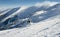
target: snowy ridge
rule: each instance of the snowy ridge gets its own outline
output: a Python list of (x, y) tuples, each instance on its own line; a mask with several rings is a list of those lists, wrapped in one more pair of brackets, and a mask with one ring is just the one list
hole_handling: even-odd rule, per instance
[[(54, 17), (50, 18), (50, 19), (43, 21), (36, 24), (36, 23), (31, 23), (31, 26), (25, 27), (25, 28), (17, 28), (17, 29), (11, 29), (11, 30), (1, 31), (1, 33), (0, 33), (1, 37), (3, 37), (3, 34), (4, 36), (8, 37), (9, 35), (10, 37), (18, 36), (18, 37), (38, 37), (38, 36), (40, 37), (40, 36), (43, 36), (44, 35), (44, 37), (47, 36), (47, 34), (48, 34), (49, 37), (50, 37), (49, 34), (50, 32), (48, 32), (46, 35), (45, 33), (42, 33), (44, 31), (49, 29), (52, 31), (51, 29), (53, 29), (51, 27), (55, 27), (53, 25), (56, 25), (57, 27), (60, 24), (59, 22), (60, 22), (59, 20), (59, 17), (58, 16), (56, 16), (57, 18)], [(52, 36), (55, 36), (52, 34), (53, 32), (51, 33)], [(11, 34), (13, 35), (11, 36)], [(51, 20), (51, 19), (53, 19)], [(48, 22), (50, 22), (48, 23)], [(60, 15), (59, 15), (60, 16)], [(56, 28), (56, 27), (55, 28)], [(58, 32), (57, 32), (58, 33)], [(8, 34), (7, 34), (8, 33)], [(41, 34), (40, 33), (41, 33)], [(22, 34), (22, 35), (21, 35)]]
[[(60, 28), (59, 30), (60, 26), (60, 3), (54, 2), (48, 2), (46, 3), (47, 2), (42, 3), (40, 3), (42, 4), (38, 6), (38, 3), (36, 7), (36, 5), (34, 6), (29, 7), (25, 6), (20, 7), (11, 9), (9, 12), (7, 9), (7, 12), (4, 12), (0, 14), (0, 15), (4, 15), (2, 16), (0, 16), (0, 20), (1, 18), (0, 23), (0, 30), (3, 30), (1, 31), (0, 32), (0, 37), (59, 37), (60, 35)], [(54, 3), (51, 5), (49, 4)], [(48, 4), (47, 5), (47, 3), (48, 3)], [(46, 4), (46, 5), (45, 6), (45, 4)], [(47, 9), (47, 7), (48, 7), (48, 8)], [(4, 17), (3, 18), (3, 16), (4, 16)]]
[[(1, 16), (7, 13), (7, 12), (10, 11), (10, 10), (5, 11), (6, 12), (3, 11), (0, 13), (0, 16)], [(4, 12), (4, 13), (3, 12)]]
[[(48, 8), (57, 4), (59, 2), (55, 2), (45, 1), (41, 3), (39, 2), (38, 2), (34, 5), (37, 7), (45, 6), (44, 7)], [(53, 4), (52, 5), (52, 3), (53, 3)]]

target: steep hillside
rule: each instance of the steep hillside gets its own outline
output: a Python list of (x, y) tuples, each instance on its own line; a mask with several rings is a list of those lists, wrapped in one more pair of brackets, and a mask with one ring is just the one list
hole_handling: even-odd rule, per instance
[(10, 9), (2, 10), (0, 13), (0, 37), (60, 37), (60, 28), (59, 30), (60, 26), (60, 3), (50, 5), (50, 2), (49, 4), (45, 3), (47, 4), (42, 4), (39, 6), (33, 5), (35, 6), (26, 7), (28, 6), (22, 7), (24, 6)]

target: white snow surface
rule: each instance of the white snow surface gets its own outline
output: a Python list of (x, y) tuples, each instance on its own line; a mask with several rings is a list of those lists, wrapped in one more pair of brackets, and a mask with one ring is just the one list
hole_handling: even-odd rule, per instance
[[(11, 29), (0, 31), (0, 37), (60, 37), (60, 15), (56, 15), (56, 16), (51, 17), (42, 21), (34, 23), (32, 22), (29, 23), (28, 26), (21, 28), (17, 28)], [(27, 9), (29, 7), (21, 7), (21, 9), (20, 9), (14, 13), (3, 19), (2, 21), (4, 21), (9, 18), (14, 16), (15, 15), (19, 13), (23, 10)], [(44, 13), (48, 12), (46, 11), (40, 10), (42, 11), (38, 11), (32, 16), (36, 16), (43, 13)], [(23, 21), (28, 19), (29, 18), (23, 20)], [(54, 9), (56, 8), (52, 9), (52, 10), (56, 10)], [(50, 6), (52, 6), (51, 4)], [(45, 3), (46, 3), (46, 2), (45, 1)], [(49, 3), (50, 5), (50, 2)], [(5, 11), (5, 13), (6, 13), (6, 12)], [(2, 15), (2, 14), (1, 13), (1, 15)]]
[(37, 12), (32, 16), (36, 16), (39, 15), (43, 13), (46, 13), (48, 11), (44, 11), (42, 10)]
[(0, 22), (2, 22), (9, 18), (10, 18), (19, 13), (23, 10), (24, 10), (29, 7), (23, 6), (19, 9), (19, 10), (9, 16), (5, 18)]
[(0, 37), (46, 37), (44, 36), (51, 37), (55, 37), (60, 36), (55, 34), (58, 34), (60, 31), (59, 27), (60, 25), (60, 15), (57, 16), (53, 17), (52, 17), (46, 20), (36, 23), (30, 23), (30, 26), (29, 26), (22, 28), (17, 28), (8, 30), (0, 31)]
[(37, 7), (45, 6), (47, 8), (52, 6), (58, 3), (59, 2), (55, 2), (45, 1), (41, 3), (39, 2), (38, 2), (34, 5)]

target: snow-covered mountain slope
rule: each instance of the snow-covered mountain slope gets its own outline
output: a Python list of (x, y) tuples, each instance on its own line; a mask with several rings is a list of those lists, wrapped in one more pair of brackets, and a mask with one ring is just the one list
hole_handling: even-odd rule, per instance
[(10, 11), (6, 10), (7, 12), (6, 13), (4, 12), (6, 14), (2, 14), (2, 16), (0, 16), (0, 20), (1, 20), (12, 14), (18, 10), (20, 8), (14, 8), (10, 10), (8, 10)]
[(0, 37), (59, 37), (60, 35), (60, 28), (59, 30), (60, 26), (59, 28), (60, 24), (60, 3), (56, 3), (54, 4), (53, 2), (51, 6), (50, 2), (48, 5), (47, 2), (45, 6), (45, 2), (42, 6), (42, 4), (39, 6), (33, 5), (35, 6), (27, 7), (22, 7), (24, 6), (15, 8), (4, 10), (0, 13), (0, 31), (1, 29), (0, 33)]
[(42, 21), (38, 23), (30, 23), (30, 26), (29, 26), (22, 28), (17, 28), (8, 30), (0, 31), (0, 37), (58, 37), (60, 32), (60, 28), (59, 30), (60, 26), (59, 28), (60, 24), (60, 15), (57, 16), (53, 17), (52, 17), (46, 20)]

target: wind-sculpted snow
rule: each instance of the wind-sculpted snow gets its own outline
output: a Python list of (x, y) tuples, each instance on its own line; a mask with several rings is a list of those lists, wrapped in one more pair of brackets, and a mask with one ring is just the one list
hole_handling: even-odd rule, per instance
[[(0, 31), (0, 37), (60, 37), (60, 28), (59, 30), (60, 26), (59, 28), (60, 24), (60, 3), (56, 4), (52, 6), (51, 5), (48, 7), (44, 7), (44, 5), (40, 6), (36, 6), (26, 7), (19, 7), (5, 10), (2, 10), (0, 13), (0, 30), (4, 30), (2, 31)], [(45, 4), (45, 6), (46, 6), (46, 5)]]
[(0, 17), (0, 21), (1, 20), (12, 14), (18, 10), (20, 8), (14, 8), (12, 9), (2, 16)]
[(0, 10), (0, 14), (8, 10), (9, 9), (1, 11)]
[[(49, 18), (57, 15), (60, 15), (60, 10), (59, 10), (60, 9), (60, 5), (57, 5), (57, 7), (55, 6), (56, 9), (55, 10), (52, 10), (51, 6), (50, 8), (47, 9), (45, 13), (42, 13), (43, 14), (37, 15), (37, 16), (32, 16), (31, 18), (32, 18), (33, 22), (38, 22)], [(40, 19), (39, 17), (41, 17)], [(47, 10), (50, 9), (50, 10)], [(36, 20), (37, 19), (37, 20)], [(36, 21), (35, 21), (36, 20)]]
[(0, 37), (5, 37), (3, 36), (7, 37), (9, 36), (10, 37), (16, 37), (14, 36), (21, 37), (59, 37), (60, 29), (59, 30), (60, 22), (60, 18), (59, 20), (60, 16), (60, 15), (57, 15), (57, 16), (50, 18), (41, 22), (37, 23), (33, 23), (29, 24), (32, 26), (28, 26), (24, 28), (18, 28), (9, 30), (1, 31), (0, 32)]
[[(60, 15), (60, 9), (59, 11), (60, 7), (60, 4), (57, 4), (48, 8), (43, 7), (45, 6), (40, 7), (32, 6), (28, 8), (26, 8), (26, 9), (19, 12), (18, 11), (18, 14), (17, 14), (12, 17), (9, 18), (7, 17), (15, 12), (17, 13), (16, 11), (17, 11), (21, 8), (20, 7), (11, 9), (11, 10), (6, 13), (2, 16), (0, 16), (0, 20), (4, 22), (0, 22), (0, 29), (4, 30), (2, 29), (8, 29), (12, 28), (21, 27), (22, 26), (23, 27), (28, 25), (28, 23), (25, 25), (23, 24), (29, 21), (34, 22), (32, 23), (37, 23), (50, 18), (54, 16)], [(39, 13), (39, 11), (43, 11), (44, 12), (40, 14), (34, 15), (38, 12)], [(29, 19), (23, 21), (21, 20), (25, 19), (27, 18)], [(8, 18), (4, 21), (3, 19), (7, 18), (6, 17)], [(54, 10), (52, 10), (53, 8)], [(56, 9), (54, 9), (54, 8), (55, 8)]]
[(10, 9), (6, 9), (8, 10), (1, 11), (0, 16), (0, 21), (4, 18), (2, 18), (9, 10), (10, 12)]

